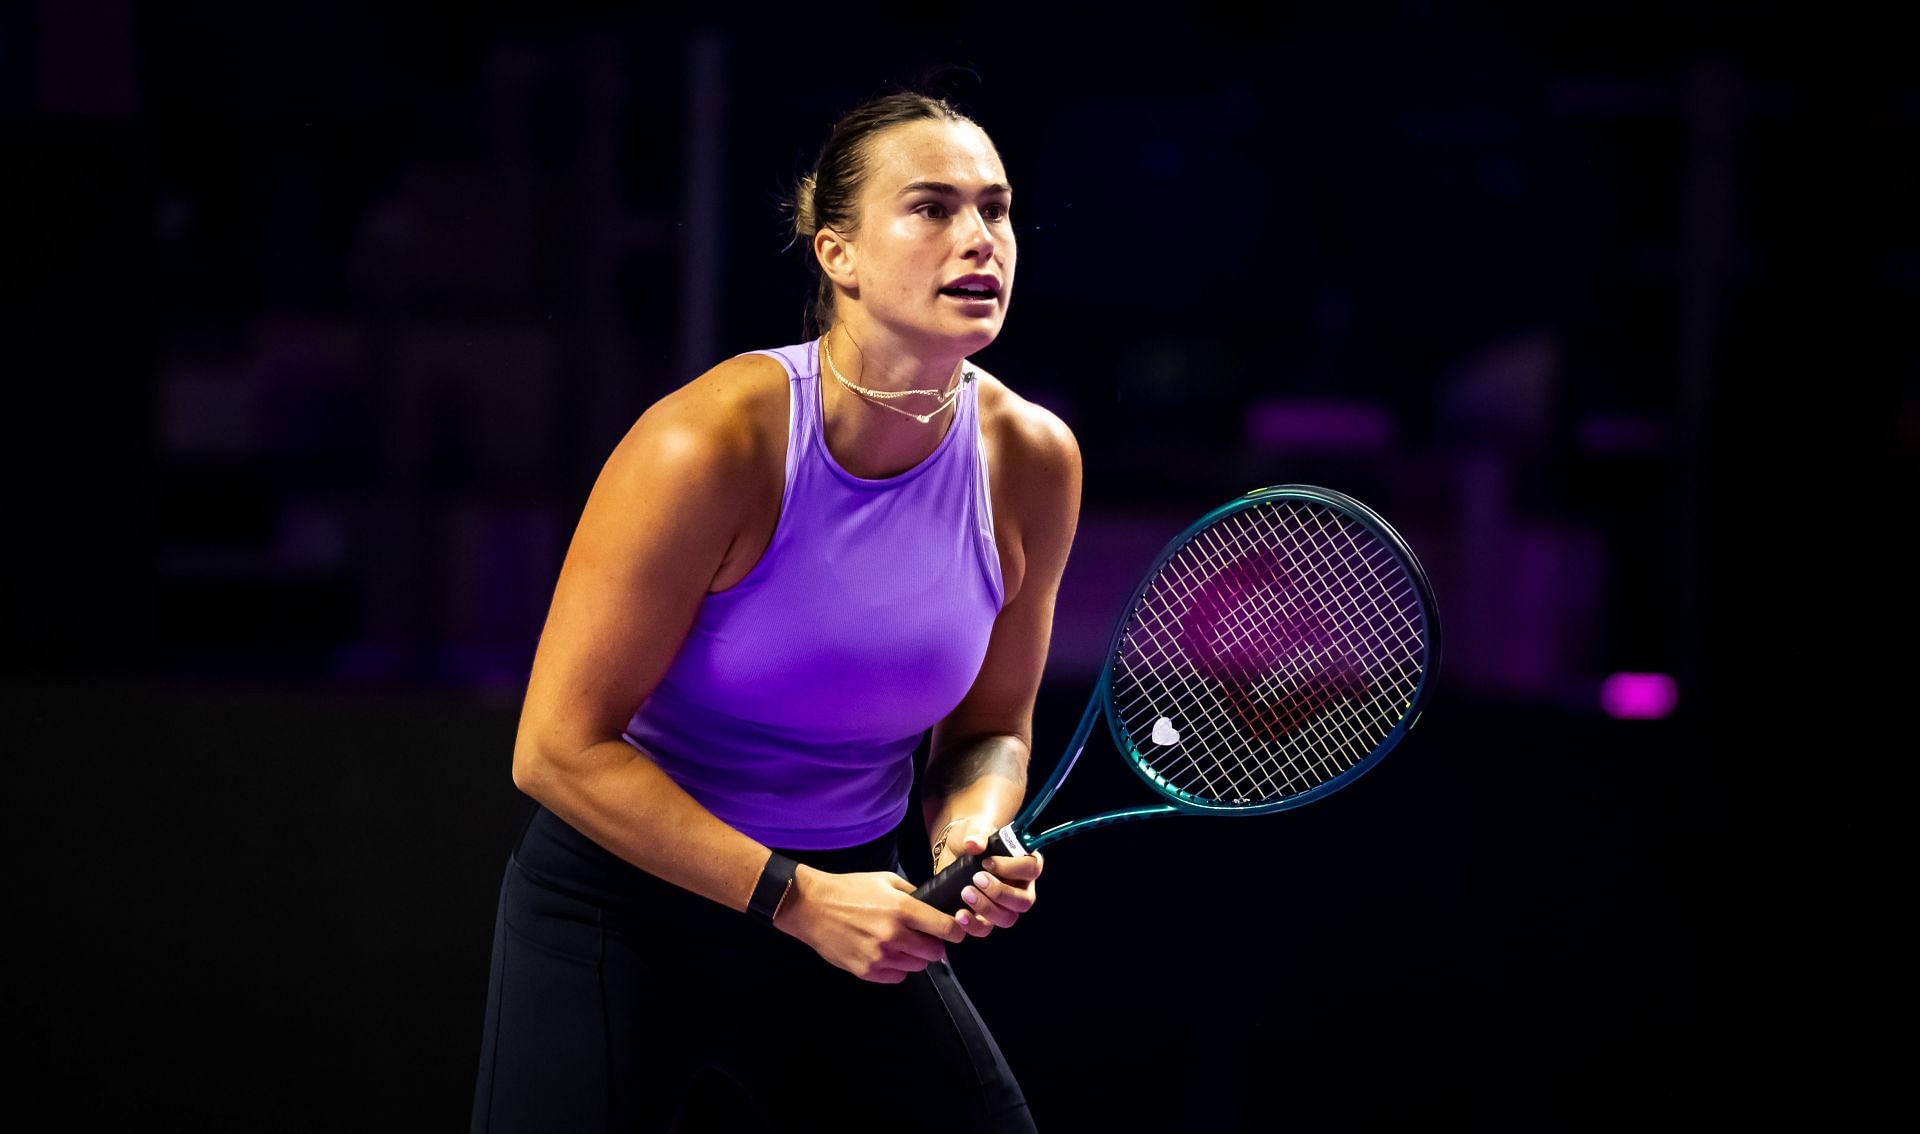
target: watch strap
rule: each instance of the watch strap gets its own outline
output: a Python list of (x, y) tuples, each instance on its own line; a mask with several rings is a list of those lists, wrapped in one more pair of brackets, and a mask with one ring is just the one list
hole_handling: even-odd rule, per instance
[(764, 866), (746, 911), (768, 924), (772, 923), (794, 879), (798, 863), (774, 851)]

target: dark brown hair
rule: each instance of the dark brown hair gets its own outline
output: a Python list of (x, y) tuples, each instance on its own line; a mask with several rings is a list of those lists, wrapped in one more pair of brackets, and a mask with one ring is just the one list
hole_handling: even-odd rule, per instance
[(803, 319), (803, 334), (810, 339), (830, 328), (834, 321), (834, 287), (820, 268), (812, 249), (812, 241), (822, 227), (849, 234), (858, 230), (858, 199), (869, 171), (874, 139), (893, 127), (921, 120), (976, 123), (946, 100), (912, 91), (898, 91), (874, 98), (841, 116), (834, 124), (812, 170), (800, 177), (787, 206), (792, 215), (794, 240), (802, 247), (815, 280), (814, 292)]

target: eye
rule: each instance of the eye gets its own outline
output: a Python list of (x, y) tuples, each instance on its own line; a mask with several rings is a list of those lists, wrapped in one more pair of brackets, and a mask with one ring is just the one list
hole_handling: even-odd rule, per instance
[(915, 212), (925, 213), (929, 219), (945, 219), (947, 215), (945, 206), (938, 202), (927, 202), (915, 207)]
[(992, 221), (1003, 221), (1009, 218), (1010, 206), (1005, 203), (991, 203), (983, 206), (981, 211), (983, 216)]

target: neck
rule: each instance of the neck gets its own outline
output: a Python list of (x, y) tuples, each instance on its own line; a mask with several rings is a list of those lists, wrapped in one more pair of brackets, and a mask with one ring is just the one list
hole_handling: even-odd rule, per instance
[[(843, 468), (857, 477), (880, 479), (900, 474), (924, 461), (938, 446), (958, 413), (957, 399), (943, 407), (940, 394), (888, 398), (886, 406), (846, 388), (833, 374), (835, 366), (849, 382), (876, 392), (896, 392), (916, 389), (946, 392), (963, 380), (958, 358), (945, 363), (945, 369), (925, 378), (931, 367), (916, 364), (911, 370), (897, 369), (892, 380), (879, 379), (859, 361), (867, 358), (856, 341), (837, 327), (822, 341), (819, 378), (823, 433), (830, 453)], [(924, 423), (909, 415), (932, 412)], [(900, 373), (915, 375), (903, 380)]]
[[(956, 372), (965, 358), (964, 349), (954, 345), (931, 355), (879, 328), (843, 321), (835, 324), (826, 336), (832, 357), (845, 377), (854, 383), (873, 390), (893, 392), (922, 389), (948, 390), (957, 379)], [(915, 404), (902, 407), (923, 411), (931, 406)]]

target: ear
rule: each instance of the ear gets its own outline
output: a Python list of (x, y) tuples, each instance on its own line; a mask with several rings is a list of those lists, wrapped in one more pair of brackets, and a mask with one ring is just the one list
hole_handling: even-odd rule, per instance
[(851, 242), (833, 229), (823, 227), (817, 231), (812, 244), (813, 251), (823, 272), (835, 285), (852, 290), (857, 290), (857, 276), (855, 251)]

